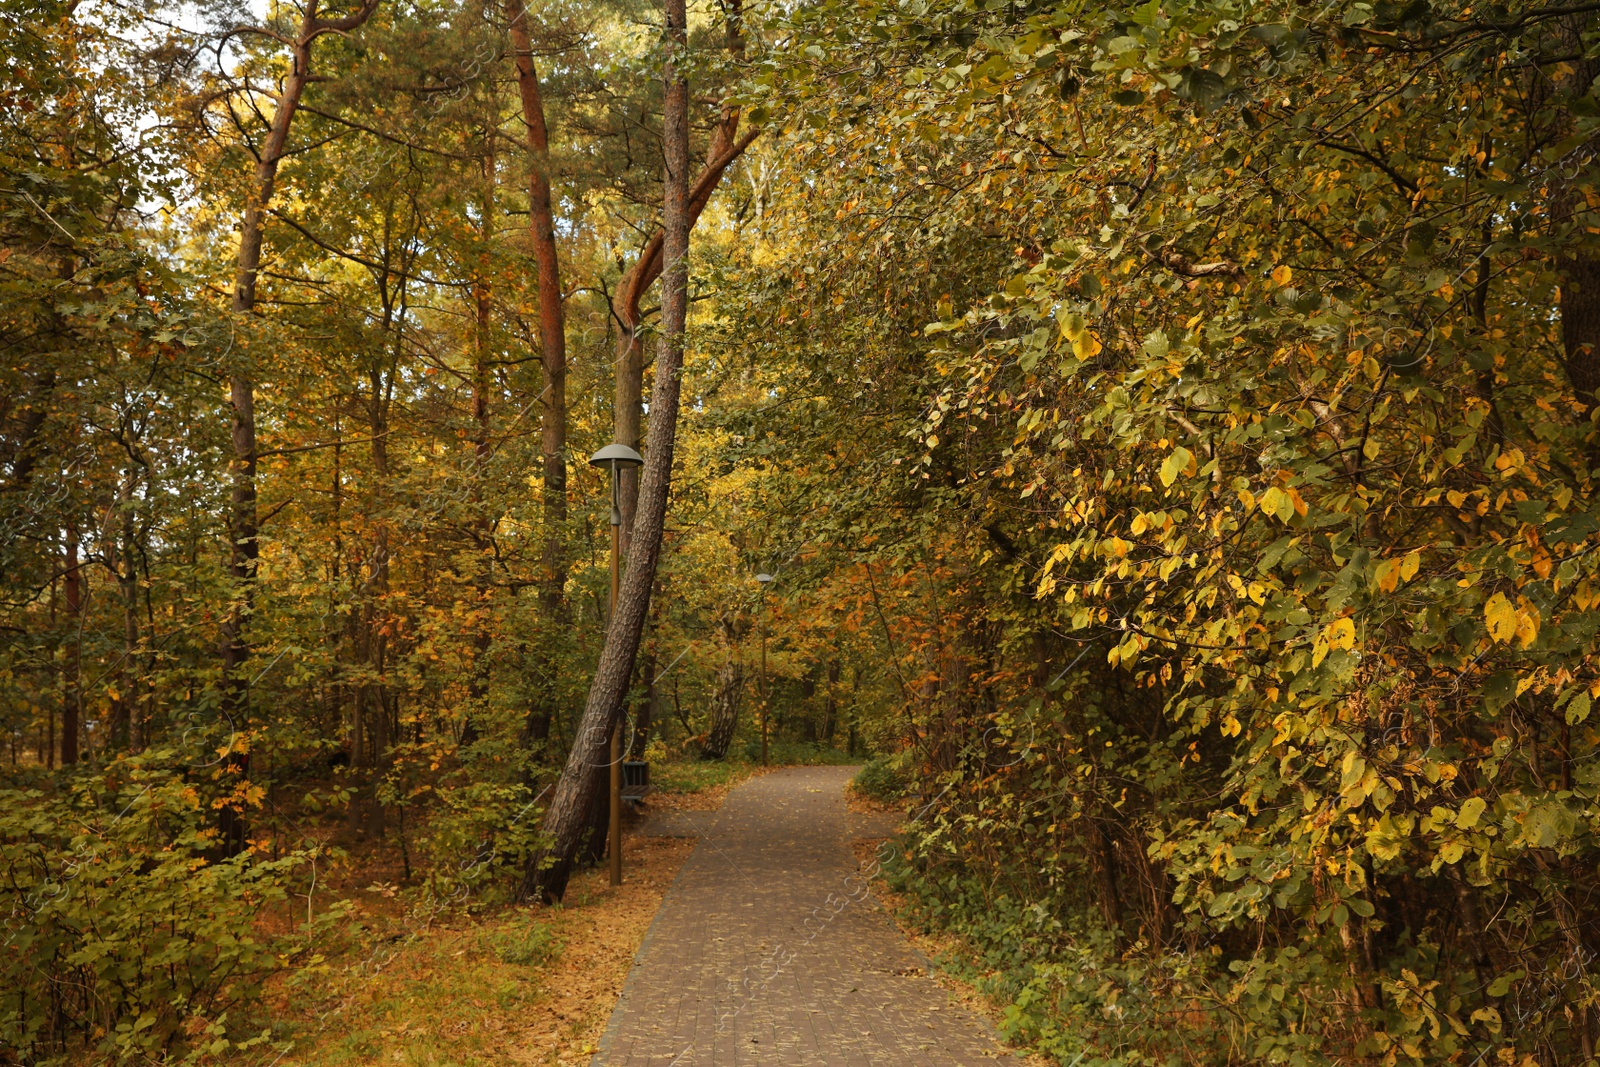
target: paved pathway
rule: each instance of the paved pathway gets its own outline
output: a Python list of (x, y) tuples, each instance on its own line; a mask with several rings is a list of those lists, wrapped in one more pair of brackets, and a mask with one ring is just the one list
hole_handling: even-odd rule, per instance
[(883, 829), (847, 812), (842, 794), (854, 768), (787, 768), (753, 779), (732, 791), (719, 813), (678, 813), (667, 823), (641, 826), (640, 833), (678, 834), (698, 830), (699, 843), (666, 896), (633, 966), (591, 1067), (939, 1067), (990, 1063), (1007, 1057), (987, 1023), (953, 1002), (935, 982), (855, 874), (852, 836), (881, 836)]

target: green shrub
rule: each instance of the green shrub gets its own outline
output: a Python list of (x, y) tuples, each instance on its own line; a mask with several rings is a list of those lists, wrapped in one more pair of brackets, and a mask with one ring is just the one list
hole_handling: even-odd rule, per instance
[(164, 753), (152, 753), (66, 780), (60, 789), (0, 788), (0, 910), (9, 916), (0, 964), (0, 1045), (28, 1063), (147, 1062), (182, 1053), (219, 1053), (263, 1040), (238, 1037), (238, 1018), (267, 974), (283, 965), (275, 939), (258, 931), (257, 916), (286, 897), (286, 882), (310, 856), (301, 852), (270, 862), (248, 854), (217, 863), (206, 859), (214, 813), (180, 771), (162, 768)]
[(896, 753), (870, 759), (852, 780), (852, 786), (861, 795), (885, 802), (897, 800), (909, 795), (913, 788), (909, 756), (905, 753)]

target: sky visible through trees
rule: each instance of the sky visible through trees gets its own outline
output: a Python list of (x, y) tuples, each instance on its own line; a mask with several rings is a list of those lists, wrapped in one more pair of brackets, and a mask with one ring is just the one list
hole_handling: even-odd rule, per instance
[[(861, 762), (857, 793), (914, 814), (880, 876), (998, 1008), (1008, 1039), (1060, 1064), (1586, 1064), (1600, 1042), (1600, 715), (1600, 181), (1600, 3), (965, 0), (649, 3), (632, 0), (324, 0), (278, 4), (0, 0), (0, 895), (0, 1063), (316, 1062), (285, 1008), (348, 961), (369, 904), (467, 931), (554, 913), (606, 848), (605, 766), (613, 727), (664, 782), (721, 782), (770, 747), (774, 762)], [(646, 466), (621, 483), (625, 569), (611, 617), (607, 476), (586, 458), (613, 440), (642, 450)], [(514, 950), (563, 982), (558, 948)]]

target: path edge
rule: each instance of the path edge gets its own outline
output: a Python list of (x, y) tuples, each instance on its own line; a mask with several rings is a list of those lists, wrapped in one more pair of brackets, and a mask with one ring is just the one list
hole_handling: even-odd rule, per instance
[[(695, 846), (679, 867), (672, 881), (663, 893), (656, 912), (638, 948), (629, 963), (622, 988), (610, 1012), (606, 1026), (589, 1061), (589, 1067), (605, 1067), (603, 1057), (607, 1056), (614, 1042), (622, 1017), (621, 1010), (633, 989), (638, 965), (650, 947), (660, 922), (662, 913), (669, 898), (679, 885), (692, 857), (703, 846), (705, 834), (697, 836)], [(712, 813), (713, 818), (722, 811), (720, 807)]]

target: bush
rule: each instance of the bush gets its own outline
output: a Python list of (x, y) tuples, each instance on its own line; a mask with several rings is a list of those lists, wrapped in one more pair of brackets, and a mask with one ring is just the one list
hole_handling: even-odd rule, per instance
[(861, 795), (884, 802), (890, 802), (904, 798), (912, 792), (914, 786), (908, 753), (896, 753), (870, 759), (852, 780), (852, 788)]
[(263, 1038), (235, 1040), (228, 1018), (253, 997), (264, 977), (282, 964), (274, 938), (257, 932), (257, 915), (286, 896), (285, 882), (310, 855), (302, 852), (269, 862), (247, 854), (219, 863), (206, 860), (213, 813), (179, 771), (161, 768), (163, 752), (116, 762), (102, 771), (68, 780), (65, 790), (0, 788), (0, 909), (10, 916), (4, 953), (0, 953), (0, 1045), (30, 1064), (83, 1063), (92, 1056), (120, 1063), (165, 1060), (174, 1052), (217, 1053), (255, 1043)]

